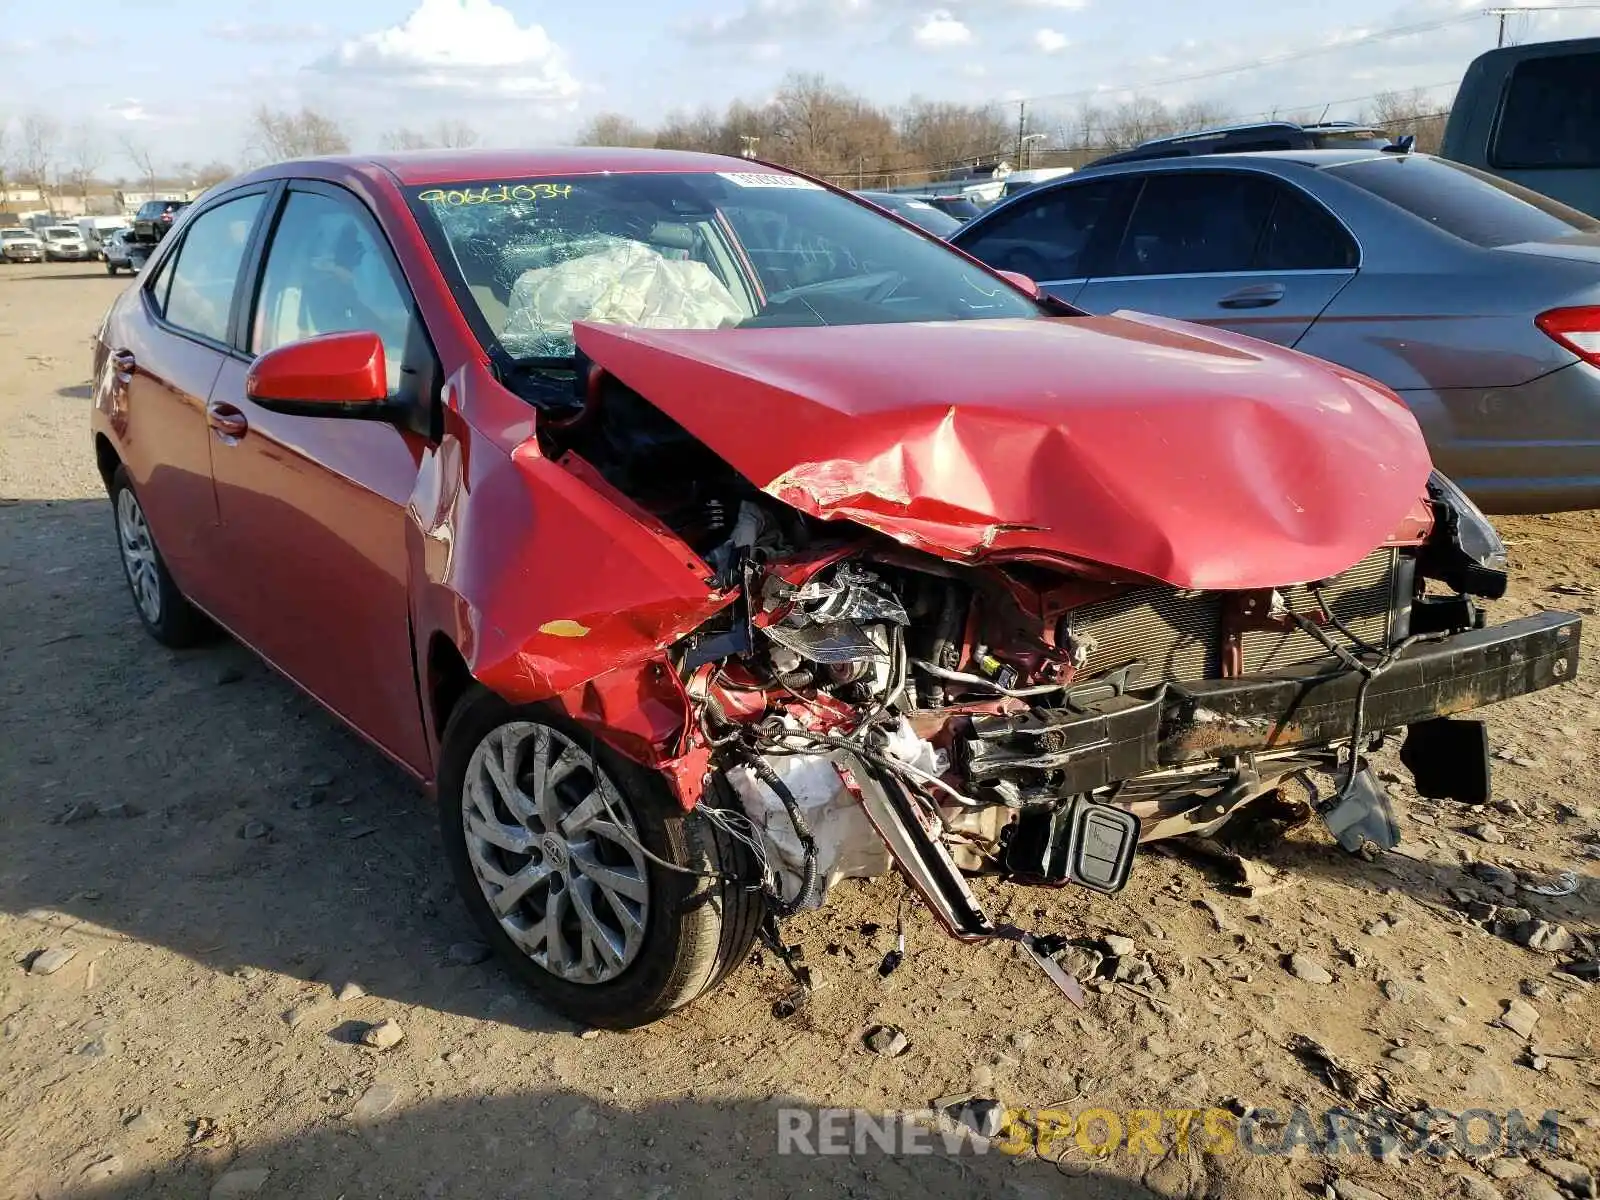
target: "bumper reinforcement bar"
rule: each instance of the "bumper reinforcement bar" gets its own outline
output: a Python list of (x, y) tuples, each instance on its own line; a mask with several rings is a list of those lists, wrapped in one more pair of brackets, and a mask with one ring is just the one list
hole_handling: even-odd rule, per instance
[[(1132, 690), (1093, 705), (1031, 713), (1021, 717), (982, 717), (973, 719), (973, 737), (960, 744), (970, 777), (980, 785), (1031, 772), (1050, 771), (1055, 796), (1083, 793), (1159, 770), (1251, 753), (1332, 744), (1349, 738), (1363, 676), (1357, 671), (1323, 661), (1268, 675), (1168, 684)], [(1483, 629), (1468, 631), (1410, 647), (1369, 685), (1364, 701), (1365, 727), (1376, 732), (1458, 714), (1570, 680), (1577, 674), (1582, 621), (1576, 614), (1547, 612)]]

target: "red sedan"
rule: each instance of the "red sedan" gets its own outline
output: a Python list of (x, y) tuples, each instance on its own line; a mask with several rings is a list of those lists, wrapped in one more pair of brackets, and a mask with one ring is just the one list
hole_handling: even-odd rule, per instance
[(484, 935), (549, 1003), (596, 1025), (636, 1026), (691, 1000), (738, 963), (759, 931), (780, 951), (779, 919), (822, 903), (839, 879), (898, 869), (956, 937), (1017, 939), (1071, 997), (1077, 989), (1036, 935), (991, 921), (964, 880), (970, 872), (1116, 891), (1140, 841), (1214, 829), (1314, 772), (1336, 772), (1325, 799), (1289, 810), (1323, 818), (1348, 850), (1393, 846), (1393, 812), (1363, 755), (1394, 731), (1422, 792), (1481, 803), (1489, 789), (1483, 725), (1447, 716), (1572, 678), (1581, 626), (1566, 613), (1486, 626), (1480, 604), (1505, 588), (1505, 553), (1489, 523), (1430, 463), (1414, 420), (1392, 393), (1350, 372), (1248, 339), (1142, 315), (1087, 317), (834, 189), (749, 160), (652, 151), (454, 152), (281, 164), (222, 184), (186, 211), (105, 320), (96, 349), (93, 436), (137, 613), (157, 640), (178, 647), (225, 628), (433, 790), (453, 868)]

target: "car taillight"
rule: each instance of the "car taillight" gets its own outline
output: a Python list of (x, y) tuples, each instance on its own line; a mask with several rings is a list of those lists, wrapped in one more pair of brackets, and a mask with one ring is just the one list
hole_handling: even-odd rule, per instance
[(1548, 336), (1591, 364), (1600, 366), (1600, 306), (1579, 306), (1546, 311), (1535, 318), (1536, 325)]

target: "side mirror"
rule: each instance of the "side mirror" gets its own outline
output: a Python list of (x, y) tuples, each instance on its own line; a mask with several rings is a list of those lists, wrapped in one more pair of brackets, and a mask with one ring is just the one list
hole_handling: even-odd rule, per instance
[(1019, 272), (1008, 270), (997, 270), (998, 274), (1005, 278), (1035, 301), (1042, 299), (1044, 294), (1037, 282), (1029, 276)]
[(388, 382), (384, 347), (377, 333), (366, 331), (325, 334), (282, 346), (260, 355), (251, 366), (246, 377), (246, 397), (265, 408), (294, 415), (383, 418), (388, 415)]

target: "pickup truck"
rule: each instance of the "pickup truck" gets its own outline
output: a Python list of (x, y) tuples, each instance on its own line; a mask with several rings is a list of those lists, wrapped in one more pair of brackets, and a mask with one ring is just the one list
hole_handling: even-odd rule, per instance
[(1502, 47), (1482, 54), (1469, 65), (1452, 108), (1442, 142), (1441, 156), (1501, 177), (1544, 194), (1591, 215), (1600, 217), (1600, 37)]

